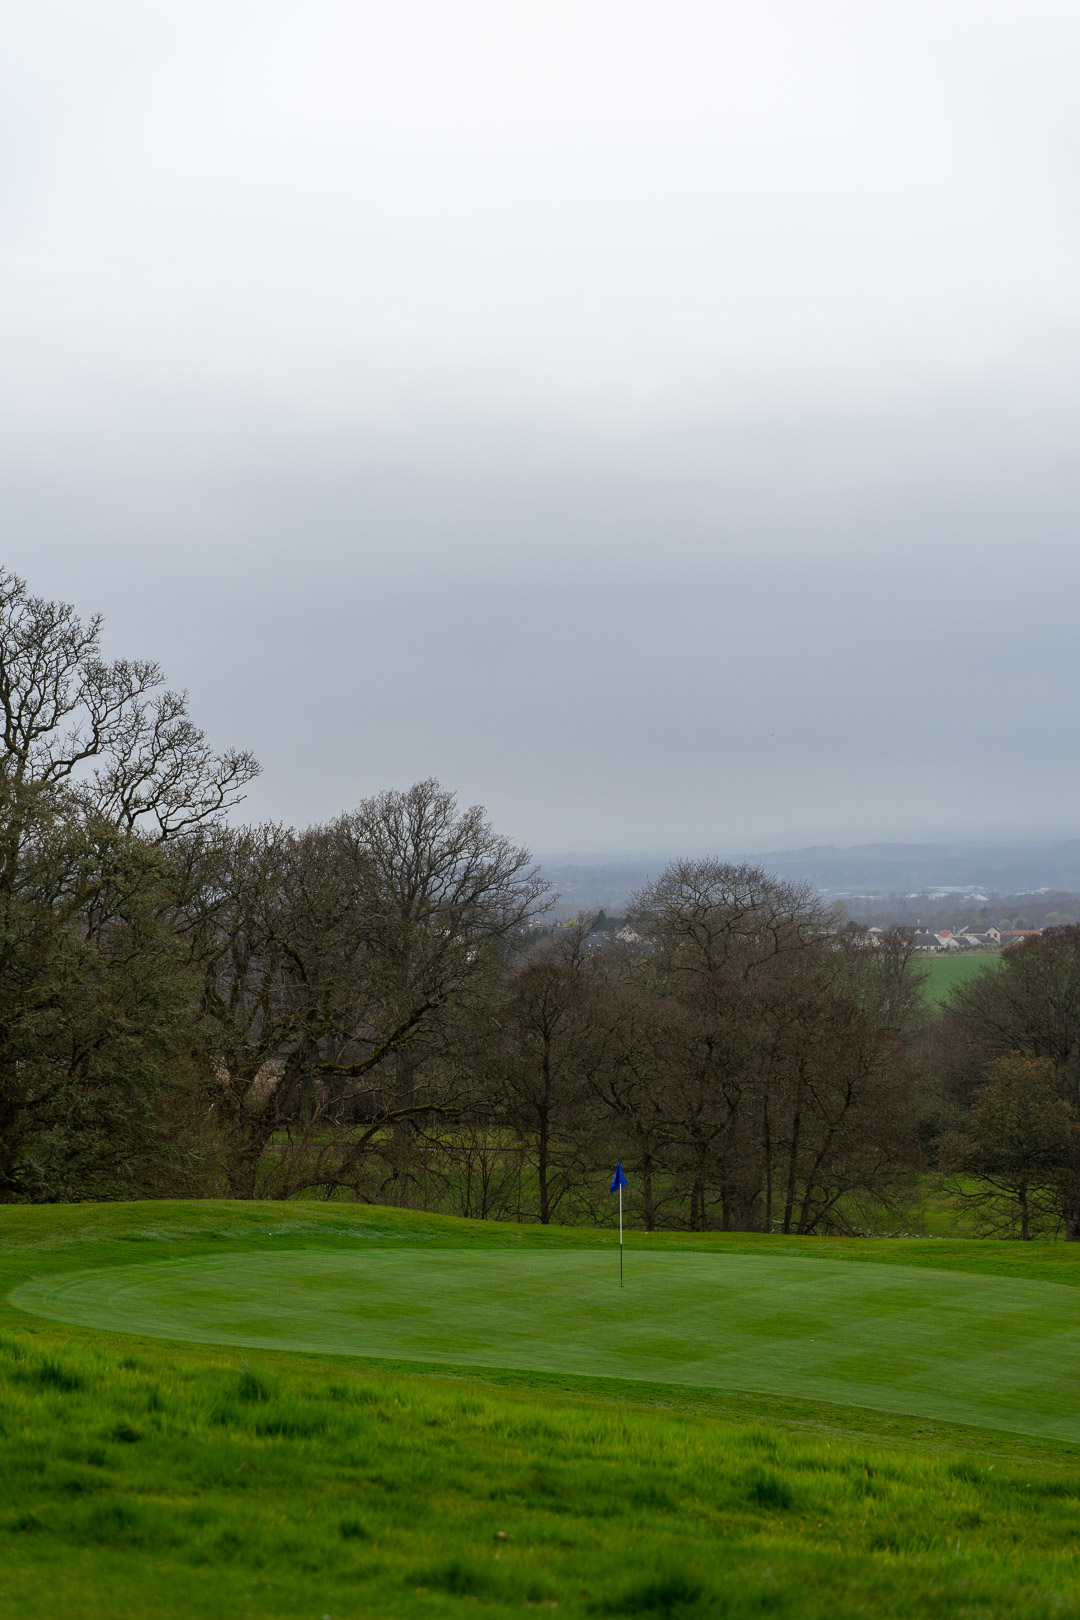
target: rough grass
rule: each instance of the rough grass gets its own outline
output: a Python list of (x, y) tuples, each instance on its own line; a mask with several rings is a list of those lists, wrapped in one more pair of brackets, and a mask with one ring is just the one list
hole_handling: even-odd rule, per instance
[[(78, 1620), (230, 1616), (502, 1616), (548, 1605), (581, 1616), (926, 1616), (1080, 1616), (1080, 1447), (805, 1401), (550, 1374), (394, 1370), (342, 1358), (215, 1350), (101, 1333), (29, 1317), (7, 1304), (0, 1313), (0, 1546), (3, 1614)], [(300, 1242), (320, 1247), (391, 1240), (433, 1245), (586, 1246), (595, 1235), (477, 1228), (383, 1211), (149, 1205), (0, 1212), (3, 1291), (32, 1276), (161, 1256)], [(928, 1243), (894, 1245), (932, 1268), (1080, 1281), (1071, 1247)], [(780, 1243), (812, 1268), (817, 1252), (880, 1258), (890, 1244)]]

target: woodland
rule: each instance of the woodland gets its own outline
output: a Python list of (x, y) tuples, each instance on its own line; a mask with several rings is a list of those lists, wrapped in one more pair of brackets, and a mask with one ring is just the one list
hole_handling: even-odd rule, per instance
[(928, 1003), (909, 932), (894, 926), (872, 947), (808, 886), (717, 859), (677, 859), (632, 897), (623, 938), (586, 917), (552, 923), (552, 894), (530, 855), (433, 779), (375, 795), (321, 825), (244, 824), (238, 807), (259, 766), (247, 751), (215, 752), (155, 663), (103, 657), (100, 620), (33, 596), (18, 576), (0, 572), (0, 1200), (13, 1204), (179, 1197), (343, 1200), (542, 1224), (609, 1219), (608, 1178), (618, 1158), (628, 1173), (627, 1220), (645, 1229), (856, 1234), (894, 1225), (926, 1176), (946, 1184), (978, 1233), (1080, 1239), (1080, 927), (1058, 926), (1011, 948), (936, 1009)]

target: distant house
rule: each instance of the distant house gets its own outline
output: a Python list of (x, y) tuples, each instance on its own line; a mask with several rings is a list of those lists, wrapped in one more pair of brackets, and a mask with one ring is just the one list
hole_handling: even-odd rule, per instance
[(887, 931), (879, 926), (873, 926), (867, 927), (853, 920), (847, 923), (842, 931), (849, 944), (865, 948), (876, 948), (882, 945)]
[(958, 929), (953, 937), (958, 941), (961, 948), (976, 950), (995, 949), (1001, 940), (996, 928), (991, 932), (980, 932), (974, 929), (968, 924)]
[(954, 952), (961, 951), (996, 951), (1026, 938), (1039, 936), (1044, 930), (1034, 929), (1003, 930), (993, 925), (978, 931), (970, 925), (965, 925), (956, 930), (943, 929), (936, 932), (916, 930), (911, 939), (917, 950)]
[(997, 951), (1003, 943), (1008, 943), (1008, 938), (996, 927), (992, 926), (984, 930), (977, 930), (966, 924), (952, 936), (961, 949), (980, 951)]

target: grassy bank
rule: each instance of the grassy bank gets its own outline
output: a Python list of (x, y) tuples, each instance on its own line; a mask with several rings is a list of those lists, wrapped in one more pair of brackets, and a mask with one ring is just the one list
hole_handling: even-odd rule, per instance
[[(547, 1604), (580, 1615), (1039, 1616), (1080, 1614), (1080, 1445), (921, 1416), (768, 1393), (544, 1369), (485, 1367), (182, 1344), (35, 1317), (9, 1303), (9, 1291), (81, 1271), (120, 1278), (136, 1264), (249, 1256), (254, 1270), (280, 1253), (317, 1265), (377, 1251), (387, 1259), (485, 1253), (495, 1258), (596, 1253), (596, 1233), (471, 1225), (433, 1217), (330, 1206), (164, 1205), (0, 1210), (0, 1423), (6, 1467), (0, 1481), (3, 1611), (32, 1617), (371, 1616), (504, 1615)], [(1070, 1246), (662, 1237), (652, 1252), (677, 1258), (728, 1255), (779, 1261), (774, 1315), (782, 1315), (781, 1270), (821, 1276), (824, 1301), (837, 1271), (872, 1279), (887, 1300), (889, 1275), (977, 1280), (1006, 1291), (1028, 1281), (1059, 1302), (1059, 1331), (1067, 1340), (1080, 1307), (1080, 1258)], [(384, 1320), (400, 1320), (426, 1299), (411, 1285)], [(449, 1323), (446, 1340), (460, 1346), (466, 1326)], [(536, 1290), (536, 1323), (545, 1323), (546, 1298)], [(941, 1383), (948, 1385), (952, 1362), (942, 1350)]]

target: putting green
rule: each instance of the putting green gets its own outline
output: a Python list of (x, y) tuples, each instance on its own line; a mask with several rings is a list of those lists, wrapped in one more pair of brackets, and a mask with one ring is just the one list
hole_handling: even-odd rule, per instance
[(388, 1249), (360, 1254), (311, 1249), (239, 1254), (83, 1271), (35, 1281), (16, 1289), (11, 1300), (27, 1311), (85, 1327), (213, 1344), (587, 1375), (760, 1391), (1080, 1440), (1080, 1293), (1059, 1284), (883, 1265), (738, 1254), (631, 1254), (626, 1288), (620, 1291), (612, 1252)]

